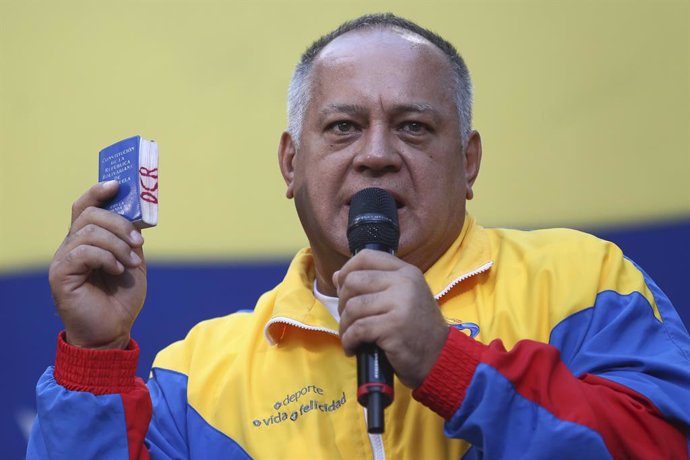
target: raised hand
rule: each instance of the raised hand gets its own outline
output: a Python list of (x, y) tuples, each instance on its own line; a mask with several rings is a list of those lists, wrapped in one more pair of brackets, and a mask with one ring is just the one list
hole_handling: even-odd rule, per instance
[(55, 305), (65, 326), (67, 342), (77, 346), (88, 348), (126, 348), (129, 342), (131, 328), (143, 305), (146, 293), (146, 267), (142, 248), (143, 238), (133, 224), (121, 216), (98, 207), (116, 194), (119, 184), (115, 181), (95, 184), (73, 204), (70, 230), (54, 256), (49, 269), (49, 280)]

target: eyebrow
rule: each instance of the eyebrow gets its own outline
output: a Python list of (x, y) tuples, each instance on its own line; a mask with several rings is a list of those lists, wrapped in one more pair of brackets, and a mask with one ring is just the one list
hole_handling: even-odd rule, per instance
[(426, 103), (414, 103), (410, 104), (404, 104), (396, 106), (392, 109), (394, 113), (405, 113), (409, 112), (418, 113), (428, 113), (434, 115), (438, 114), (440, 112), (430, 104)]
[(320, 114), (322, 117), (330, 115), (336, 113), (342, 113), (350, 115), (359, 115), (368, 113), (368, 110), (364, 106), (352, 104), (330, 104), (320, 110)]
[[(323, 117), (336, 113), (342, 113), (350, 115), (361, 115), (366, 114), (370, 111), (366, 107), (354, 104), (330, 104), (320, 110), (320, 115)], [(426, 103), (412, 103), (410, 104), (395, 105), (392, 109), (393, 114), (411, 113), (427, 113), (433, 115), (438, 115), (439, 111), (430, 104)]]

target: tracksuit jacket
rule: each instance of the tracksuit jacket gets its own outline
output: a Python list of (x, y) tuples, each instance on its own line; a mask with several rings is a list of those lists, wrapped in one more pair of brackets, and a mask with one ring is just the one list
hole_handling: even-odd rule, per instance
[(27, 458), (74, 459), (246, 459), (356, 459), (598, 458), (687, 459), (690, 418), (690, 339), (675, 310), (660, 289), (613, 244), (573, 230), (522, 231), (480, 228), (468, 214), (461, 234), (448, 250), (424, 275), (451, 330), (445, 345), (429, 376), (414, 392), (395, 381), (395, 402), (385, 410), (385, 434), (369, 436), (363, 410), (356, 401), (356, 361), (343, 355), (336, 320), (313, 295), (314, 272), (310, 250), (298, 252), (281, 283), (260, 298), (253, 312), (241, 312), (197, 324), (186, 337), (158, 354), (147, 384), (134, 376), (139, 349), (133, 340), (128, 350), (85, 350), (70, 346), (60, 336), (55, 366), (48, 368), (37, 384), (38, 415), (30, 441)]

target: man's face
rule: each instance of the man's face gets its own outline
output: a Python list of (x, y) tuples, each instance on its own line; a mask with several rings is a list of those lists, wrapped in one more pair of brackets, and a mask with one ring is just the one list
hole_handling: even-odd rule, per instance
[(450, 64), (439, 49), (416, 35), (388, 30), (352, 31), (337, 38), (321, 51), (313, 67), (311, 98), (304, 121), (299, 149), (295, 152), (289, 135), (284, 134), (281, 144), (281, 167), (288, 186), (288, 196), (294, 196), (298, 213), (314, 253), (318, 271), (320, 263), (325, 271), (338, 269), (349, 256), (346, 232), (350, 200), (356, 192), (366, 187), (380, 187), (390, 192), (397, 201), (401, 234), (398, 256), (425, 271), (447, 248), (460, 232), (464, 219), (466, 197), (471, 197), (470, 188), (478, 169), (480, 147), (478, 135), (474, 133), (470, 143), (476, 158), (466, 161), (462, 146)]

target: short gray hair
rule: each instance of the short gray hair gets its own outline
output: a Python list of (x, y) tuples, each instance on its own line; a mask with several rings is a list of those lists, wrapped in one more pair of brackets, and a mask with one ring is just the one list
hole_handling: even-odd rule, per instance
[(455, 90), (455, 101), (458, 112), (460, 136), (463, 149), (465, 148), (471, 131), (472, 105), (472, 85), (468, 69), (463, 60), (453, 45), (437, 34), (408, 20), (389, 13), (366, 15), (344, 23), (334, 30), (315, 41), (303, 54), (294, 71), (288, 90), (288, 125), (287, 130), (298, 148), (300, 142), (306, 110), (311, 98), (311, 73), (315, 59), (321, 50), (336, 38), (350, 31), (378, 28), (401, 29), (412, 32), (432, 43), (446, 55), (452, 67)]

